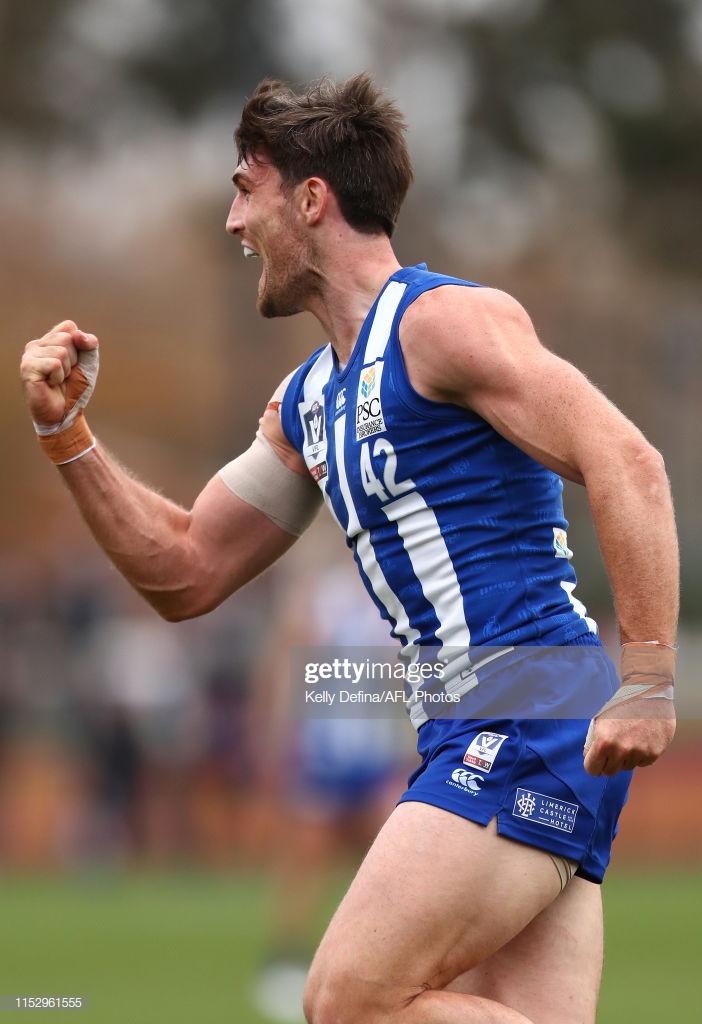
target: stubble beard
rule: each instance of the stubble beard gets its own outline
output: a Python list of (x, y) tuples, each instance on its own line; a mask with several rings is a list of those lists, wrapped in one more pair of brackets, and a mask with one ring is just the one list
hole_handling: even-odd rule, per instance
[(316, 277), (310, 269), (298, 270), (289, 263), (277, 281), (267, 268), (263, 290), (259, 296), (257, 305), (259, 313), (266, 319), (292, 316), (304, 311), (306, 307), (305, 301), (315, 287)]

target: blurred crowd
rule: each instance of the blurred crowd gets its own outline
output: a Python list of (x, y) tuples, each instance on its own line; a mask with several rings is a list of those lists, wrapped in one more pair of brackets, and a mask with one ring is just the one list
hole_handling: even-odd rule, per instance
[[(293, 555), (207, 616), (177, 625), (164, 622), (124, 584), (99, 552), (81, 549), (79, 560), (66, 551), (47, 566), (6, 555), (0, 568), (0, 865), (21, 867), (103, 864), (196, 864), (230, 868), (259, 862), (271, 843), (282, 803), (312, 817), (334, 815), (327, 804), (331, 787), (317, 793), (311, 781), (294, 783), (306, 754), (292, 747), (289, 714), (289, 653), (291, 645), (386, 642), (386, 634), (360, 586), (349, 555), (342, 564), (331, 552), (326, 566), (308, 556), (327, 536), (320, 524)], [(361, 741), (361, 757), (374, 762), (379, 783), (388, 783), (399, 757), (398, 794), (412, 748), (405, 721), (381, 723), (385, 736)], [(355, 746), (340, 736), (327, 749), (326, 759), (317, 749), (317, 775), (342, 771), (344, 754)], [(401, 731), (410, 744), (398, 747), (396, 737)], [(318, 749), (318, 739), (309, 738), (308, 747)], [(383, 818), (376, 814), (370, 836)]]
[(211, 846), (197, 815), (205, 816), (208, 793), (232, 799), (232, 811), (248, 775), (243, 717), (252, 662), (265, 620), (260, 608), (271, 581), (252, 587), (246, 598), (222, 613), (182, 627), (168, 625), (130, 595), (107, 566), (85, 555), (80, 563), (58, 560), (39, 575), (23, 559), (3, 566), (0, 588), (0, 824), (0, 859), (25, 867), (36, 863), (67, 864), (114, 858), (171, 860), (203, 855)]
[(250, 999), (268, 1021), (301, 1021), (302, 988), (338, 876), (356, 866), (402, 790), (415, 759), (413, 733), (401, 712), (391, 719), (306, 720), (291, 713), (290, 647), (386, 645), (388, 636), (334, 527), (319, 521), (286, 559), (207, 617), (168, 625), (128, 588), (99, 552), (83, 546), (78, 557), (68, 550), (46, 563), (5, 555), (0, 566), (0, 871), (48, 870), (81, 874), (156, 868), (264, 872), (268, 882), (260, 968), (251, 982)]

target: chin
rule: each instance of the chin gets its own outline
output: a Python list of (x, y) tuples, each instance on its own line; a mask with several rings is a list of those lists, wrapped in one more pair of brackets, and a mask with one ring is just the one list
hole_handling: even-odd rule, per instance
[(305, 311), (301, 308), (287, 308), (281, 309), (277, 307), (273, 308), (269, 306), (263, 306), (259, 303), (258, 311), (262, 317), (268, 319), (290, 317)]
[(263, 317), (269, 319), (286, 317), (298, 314), (303, 311), (303, 307), (296, 302), (286, 301), (281, 297), (264, 294), (258, 298), (257, 307), (259, 314)]

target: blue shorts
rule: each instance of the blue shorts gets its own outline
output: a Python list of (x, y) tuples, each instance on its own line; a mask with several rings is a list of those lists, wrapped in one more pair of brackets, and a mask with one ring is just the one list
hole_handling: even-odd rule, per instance
[(548, 716), (534, 718), (467, 717), (476, 698), (470, 693), (464, 698), (466, 717), (434, 718), (420, 727), (417, 746), (423, 762), (410, 778), (400, 802), (417, 801), (433, 805), (486, 826), (496, 816), (498, 833), (578, 862), (578, 875), (599, 884), (608, 865), (619, 816), (626, 801), (632, 772), (621, 772), (612, 777), (591, 777), (583, 768), (583, 748), (590, 718), (559, 716), (558, 693), (562, 693), (564, 710), (574, 692), (591, 694), (593, 715), (620, 685), (613, 664), (601, 646), (582, 648), (583, 656), (573, 660), (570, 647), (547, 649), (549, 654), (526, 671), (539, 674), (539, 684), (551, 697)]

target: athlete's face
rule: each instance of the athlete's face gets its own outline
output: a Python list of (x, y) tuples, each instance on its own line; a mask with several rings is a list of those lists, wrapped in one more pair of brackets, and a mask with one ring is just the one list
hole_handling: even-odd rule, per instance
[(263, 266), (258, 288), (257, 308), (264, 317), (288, 316), (302, 311), (311, 283), (308, 257), (300, 226), (295, 215), (296, 188), (282, 190), (280, 173), (269, 161), (242, 161), (235, 170), (233, 178), (237, 191), (227, 222), (227, 231), (240, 238), (245, 256), (261, 259)]

